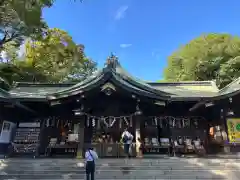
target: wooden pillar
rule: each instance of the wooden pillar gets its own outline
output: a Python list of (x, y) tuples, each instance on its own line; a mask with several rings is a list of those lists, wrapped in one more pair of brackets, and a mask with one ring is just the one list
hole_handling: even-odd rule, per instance
[(79, 140), (77, 154), (77, 158), (83, 158), (83, 154), (84, 142), (84, 131), (85, 123), (84, 119), (85, 120), (83, 116), (79, 118), (79, 125), (78, 140)]
[[(221, 109), (220, 114), (221, 124), (222, 122), (221, 126), (222, 130), (221, 128), (221, 135), (224, 142), (223, 147), (223, 152), (226, 153), (230, 153), (231, 149), (232, 148), (228, 145), (230, 144), (226, 144), (225, 141), (228, 141), (229, 142), (227, 126), (227, 108), (223, 108), (225, 109)], [(222, 136), (226, 136), (226, 140), (225, 137)]]
[(220, 123), (221, 129), (222, 131), (227, 132), (227, 118), (226, 114), (227, 110), (225, 109), (221, 109), (220, 112), (220, 117), (221, 125)]

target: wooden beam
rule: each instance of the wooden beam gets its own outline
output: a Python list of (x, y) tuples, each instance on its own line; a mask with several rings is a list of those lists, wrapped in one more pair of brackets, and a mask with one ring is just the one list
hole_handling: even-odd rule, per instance
[(204, 105), (205, 105), (205, 102), (203, 101), (199, 101), (201, 102), (198, 102), (193, 106), (189, 109), (189, 111), (193, 111), (199, 108)]

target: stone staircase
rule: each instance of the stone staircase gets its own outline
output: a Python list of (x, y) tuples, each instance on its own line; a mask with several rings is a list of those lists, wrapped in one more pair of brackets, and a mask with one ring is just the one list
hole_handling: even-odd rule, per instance
[[(240, 160), (232, 159), (220, 159), (222, 160), (212, 159), (186, 158), (162, 158), (160, 159), (133, 159), (129, 160), (119, 159), (98, 159), (96, 167), (96, 180), (131, 179), (160, 179), (182, 179), (186, 180), (201, 179), (201, 180), (208, 179), (214, 179), (218, 180), (223, 179), (229, 179), (234, 180), (240, 179), (240, 172), (238, 173), (240, 166)], [(86, 179), (82, 160), (72, 159), (19, 159), (7, 159), (1, 160), (0, 167), (0, 180), (22, 180), (20, 179), (51, 180), (55, 179), (62, 180), (71, 180), (75, 179), (82, 180)]]

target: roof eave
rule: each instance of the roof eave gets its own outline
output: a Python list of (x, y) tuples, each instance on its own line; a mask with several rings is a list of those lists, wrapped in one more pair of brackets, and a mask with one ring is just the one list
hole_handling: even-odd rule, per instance
[(206, 100), (210, 99), (210, 97), (201, 97), (203, 96), (195, 97), (190, 97), (176, 96), (172, 96), (171, 99), (171, 101), (176, 101), (174, 102), (182, 101), (186, 101), (190, 102), (191, 101), (192, 102)]
[(240, 89), (235, 91), (234, 91), (230, 93), (223, 94), (216, 96), (211, 97), (212, 100), (220, 100), (232, 97), (239, 94), (240, 93)]
[[(47, 97), (48, 100), (54, 100), (68, 97), (83, 93), (84, 92), (92, 90), (94, 88), (98, 87), (102, 85), (108, 81), (112, 81), (126, 90), (131, 92), (136, 93), (139, 95), (141, 95), (156, 99), (167, 100), (171, 97), (168, 93), (162, 93), (158, 91), (155, 91), (147, 89), (141, 86), (141, 87), (132, 81), (127, 80), (121, 76), (120, 76), (116, 73), (110, 69), (105, 68), (103, 71), (102, 76), (94, 79), (96, 82), (93, 83), (91, 80), (88, 84), (85, 84), (74, 89), (73, 89), (66, 91), (58, 92), (53, 94), (49, 94)], [(144, 91), (138, 91), (130, 87), (125, 87), (125, 84), (120, 81), (125, 81), (130, 84), (139, 89), (141, 89)], [(117, 79), (120, 78), (120, 80)]]
[(105, 74), (98, 79), (93, 79), (97, 82), (94, 82), (92, 85), (92, 81), (87, 84), (86, 84), (83, 86), (77, 87), (79, 88), (72, 89), (68, 91), (65, 91), (60, 93), (48, 94), (47, 97), (48, 100), (53, 100), (65, 98), (71, 96), (78, 95), (76, 94), (81, 94), (87, 91), (89, 91), (94, 88), (99, 86), (105, 82), (108, 78), (109, 75), (111, 75), (107, 73)]
[(21, 97), (13, 98), (21, 102), (47, 102), (48, 100), (47, 101), (47, 96), (43, 98), (33, 97), (29, 98), (23, 97)]

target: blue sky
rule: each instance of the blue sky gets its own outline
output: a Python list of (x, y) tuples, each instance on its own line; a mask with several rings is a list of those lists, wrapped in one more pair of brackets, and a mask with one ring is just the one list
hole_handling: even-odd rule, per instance
[(99, 67), (102, 67), (108, 55), (113, 52), (118, 56), (123, 67), (133, 75), (144, 80), (151, 81), (156, 81), (162, 78), (163, 70), (166, 65), (168, 56), (180, 46), (203, 33), (213, 32), (224, 33), (230, 33), (236, 35), (240, 35), (240, 28), (239, 24), (240, 20), (240, 0), (219, 1), (215, 0), (210, 1), (204, 0), (195, 1), (191, 0), (110, 0), (84, 0), (84, 3), (74, 2), (71, 0), (58, 0), (51, 9), (45, 9), (43, 15), (45, 19), (50, 27), (56, 27), (67, 31), (73, 38), (76, 43), (80, 43), (85, 45), (86, 54), (98, 63)]

